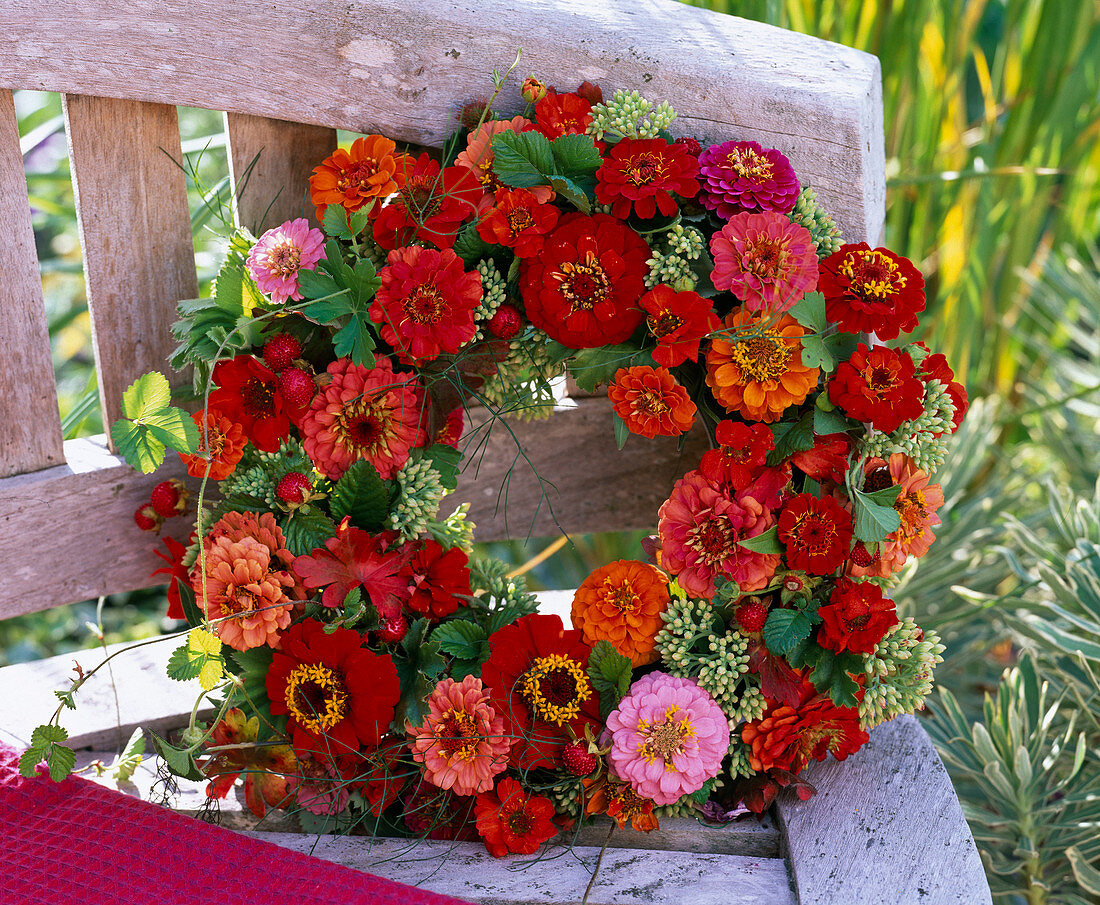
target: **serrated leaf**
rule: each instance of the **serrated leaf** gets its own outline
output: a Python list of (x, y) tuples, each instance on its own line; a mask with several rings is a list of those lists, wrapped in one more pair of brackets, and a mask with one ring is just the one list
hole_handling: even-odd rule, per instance
[(334, 536), (336, 532), (336, 523), (319, 510), (311, 506), (308, 512), (299, 509), (290, 516), (282, 527), (288, 550), (296, 556), (308, 555), (315, 549), (324, 546), (326, 540)]
[(201, 664), (190, 656), (186, 642), (173, 651), (166, 666), (166, 672), (168, 677), (176, 681), (189, 681), (198, 677), (201, 669)]
[(594, 645), (589, 656), (587, 673), (594, 689), (599, 696), (600, 712), (603, 719), (614, 710), (630, 688), (632, 672), (631, 660), (618, 652), (607, 640), (601, 640)]
[(801, 338), (801, 361), (804, 366), (811, 368), (818, 368), (827, 373), (833, 371), (836, 367), (836, 362), (822, 337), (815, 334), (807, 334)]
[(19, 763), (19, 774), (25, 778), (34, 779), (37, 775), (36, 770), (38, 763), (43, 759), (41, 749), (29, 748), (20, 756)]
[(586, 134), (571, 134), (556, 137), (551, 143), (551, 148), (556, 174), (571, 179), (581, 179), (594, 176), (603, 161), (592, 137)]
[(775, 446), (767, 458), (767, 464), (772, 467), (779, 465), (787, 458), (797, 452), (812, 448), (814, 444), (813, 417), (813, 412), (806, 412), (795, 422), (783, 421), (770, 425), (773, 435)]
[(148, 415), (143, 422), (153, 436), (162, 444), (179, 452), (193, 454), (199, 449), (200, 435), (198, 427), (192, 418), (183, 410), (168, 406), (165, 410)]
[(129, 782), (141, 763), (146, 749), (143, 730), (139, 726), (133, 732), (122, 754), (114, 766), (113, 775), (120, 782)]
[(280, 734), (284, 731), (287, 719), (285, 715), (275, 716), (271, 713), (270, 704), (266, 688), (266, 678), (275, 652), (267, 646), (241, 651), (231, 651), (230, 659), (243, 685), (243, 689), (233, 688), (229, 695), (230, 706), (237, 706), (256, 714), (259, 719), (259, 740), (263, 741)]
[(337, 482), (329, 496), (329, 511), (337, 522), (348, 516), (353, 525), (367, 531), (374, 531), (382, 527), (389, 513), (390, 499), (387, 487), (374, 466), (366, 460), (357, 460)]
[(628, 344), (614, 345), (578, 350), (573, 354), (573, 359), (569, 366), (569, 371), (580, 388), (587, 392), (594, 392), (598, 385), (610, 382), (616, 372), (621, 368), (629, 367), (636, 363), (634, 359), (642, 354), (635, 346)]
[(462, 259), (467, 268), (472, 268), (493, 249), (480, 235), (477, 229), (477, 219), (462, 226), (457, 235), (453, 248), (454, 252)]
[(774, 653), (786, 656), (790, 653), (804, 640), (808, 638), (812, 627), (809, 619), (804, 612), (794, 609), (773, 608), (769, 613), (763, 629), (763, 637), (768, 649)]
[(813, 333), (818, 334), (824, 331), (829, 323), (826, 315), (824, 295), (818, 292), (813, 292), (805, 295), (790, 308), (787, 313), (792, 316), (803, 326)]
[(65, 728), (52, 724), (37, 726), (32, 732), (30, 748), (21, 755), (19, 762), (19, 773), (26, 778), (35, 778), (37, 765), (42, 761), (46, 762), (51, 780), (55, 782), (60, 782), (70, 775), (75, 765), (75, 752), (60, 743), (69, 737)]
[(53, 743), (64, 742), (68, 737), (68, 732), (63, 727), (51, 724), (37, 726), (32, 732), (31, 741), (31, 747), (34, 748), (42, 749)]
[(299, 306), (299, 313), (308, 319), (320, 324), (329, 324), (352, 311), (348, 297), (350, 291), (339, 285), (333, 277), (318, 270), (303, 270), (298, 273), (299, 287), (304, 299), (313, 300)]
[(355, 236), (362, 232), (370, 220), (372, 205), (365, 205), (357, 211), (351, 214), (349, 218), (350, 232)]
[(813, 417), (813, 431), (815, 435), (821, 436), (829, 434), (847, 432), (853, 428), (854, 424), (837, 409), (826, 411), (815, 407)]
[(330, 204), (326, 207), (322, 221), (323, 230), (327, 236), (348, 240), (354, 239), (354, 234), (349, 227), (347, 210), (342, 205), (336, 204)]
[(400, 645), (406, 656), (395, 655), (393, 659), (401, 684), (401, 698), (395, 711), (395, 724), (402, 728), (407, 721), (413, 725), (420, 725), (427, 711), (426, 701), (436, 686), (438, 678), (446, 668), (446, 663), (440, 652), (439, 644), (432, 640), (425, 640), (430, 626), (426, 618), (413, 621)]
[(547, 184), (549, 176), (554, 173), (554, 159), (550, 141), (538, 131), (523, 132), (504, 131), (492, 137), (493, 161), (493, 172), (501, 182), (512, 187), (530, 187)]
[(222, 652), (222, 643), (218, 636), (200, 627), (196, 627), (189, 632), (187, 644), (189, 656), (200, 662), (199, 682), (202, 689), (206, 691), (212, 690), (222, 679), (224, 675), (224, 658)]
[(61, 782), (70, 775), (75, 767), (76, 759), (75, 753), (72, 749), (60, 744), (52, 744), (46, 754), (46, 760), (51, 780), (55, 782)]
[(204, 781), (206, 778), (199, 768), (192, 752), (170, 745), (166, 740), (151, 732), (150, 736), (155, 750), (165, 762), (173, 774), (194, 781)]
[(830, 650), (821, 648), (810, 676), (811, 681), (819, 691), (829, 695), (835, 705), (839, 707), (855, 707), (858, 703), (856, 696), (859, 686), (849, 673), (862, 671), (862, 657), (848, 652), (839, 655)]
[(116, 450), (131, 467), (146, 474), (154, 472), (164, 461), (165, 445), (143, 426), (127, 420), (118, 420), (111, 426), (111, 437)]
[(463, 619), (448, 622), (438, 626), (431, 634), (431, 640), (437, 643), (441, 651), (449, 656), (464, 660), (476, 660), (488, 652), (486, 641), (488, 634), (484, 627), (475, 623)]
[(896, 485), (869, 494), (852, 487), (853, 516), (853, 528), (855, 537), (866, 544), (884, 542), (888, 535), (900, 528), (900, 515), (892, 506), (901, 490), (900, 486)]
[(581, 212), (587, 215), (591, 213), (591, 195), (592, 189), (585, 184), (562, 176), (552, 176), (548, 179), (548, 183), (558, 196), (570, 202)]
[(738, 542), (738, 546), (761, 554), (782, 554), (783, 548), (778, 537), (778, 531), (777, 526), (773, 526), (755, 537), (751, 537)]
[(142, 375), (124, 391), (121, 403), (122, 413), (126, 418), (136, 421), (141, 421), (169, 407), (171, 400), (171, 390), (167, 378), (159, 372), (149, 372)]

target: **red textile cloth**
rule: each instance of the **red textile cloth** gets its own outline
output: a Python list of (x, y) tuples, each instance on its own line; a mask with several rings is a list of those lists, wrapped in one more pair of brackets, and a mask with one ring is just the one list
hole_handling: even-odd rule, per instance
[(18, 774), (18, 753), (0, 744), (0, 904), (7, 905), (48, 902), (88, 905), (147, 905), (151, 902), (196, 905), (322, 905), (466, 905), (462, 901), (336, 865), (189, 818), (74, 776), (57, 785), (44, 776), (29, 781)]

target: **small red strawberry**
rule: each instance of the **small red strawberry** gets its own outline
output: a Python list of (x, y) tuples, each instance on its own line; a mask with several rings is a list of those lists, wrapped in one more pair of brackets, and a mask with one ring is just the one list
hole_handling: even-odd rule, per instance
[(767, 618), (768, 609), (758, 598), (750, 598), (747, 602), (738, 607), (735, 614), (736, 621), (742, 630), (748, 634), (754, 634), (760, 632), (763, 628)]
[(141, 530), (146, 531), (151, 531), (158, 530), (162, 522), (150, 505), (146, 504), (138, 508), (134, 514), (134, 521)]
[(186, 511), (189, 494), (184, 484), (175, 478), (158, 484), (153, 488), (150, 498), (150, 505), (156, 514), (162, 518), (169, 518), (180, 515)]
[(289, 334), (276, 334), (267, 341), (263, 349), (263, 359), (273, 371), (279, 372), (289, 368), (294, 360), (301, 355), (301, 345), (297, 338)]
[(316, 391), (316, 386), (311, 376), (305, 371), (299, 368), (292, 367), (284, 370), (279, 374), (279, 385), (280, 391), (288, 404), (295, 408), (303, 409), (309, 405)]
[(851, 562), (859, 568), (866, 568), (872, 565), (879, 558), (878, 551), (872, 553), (863, 542), (857, 540), (853, 546), (850, 555)]
[(562, 754), (562, 761), (566, 771), (575, 776), (588, 776), (596, 770), (599, 764), (597, 756), (589, 751), (584, 741), (577, 740), (564, 747)]
[(403, 615), (398, 614), (387, 618), (383, 618), (380, 626), (376, 633), (378, 640), (385, 644), (396, 644), (401, 642), (407, 634), (408, 624)]
[(490, 333), (497, 338), (504, 340), (511, 340), (520, 330), (523, 324), (522, 316), (515, 306), (505, 303), (500, 306), (489, 321), (487, 326)]
[(308, 476), (299, 472), (290, 472), (281, 478), (276, 488), (276, 496), (284, 502), (292, 504), (302, 504), (306, 501), (312, 486), (311, 481)]

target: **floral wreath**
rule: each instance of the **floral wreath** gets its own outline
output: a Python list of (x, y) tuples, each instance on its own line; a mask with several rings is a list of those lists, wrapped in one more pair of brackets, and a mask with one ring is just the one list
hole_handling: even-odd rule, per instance
[[(459, 128), (439, 154), (402, 152), (385, 136), (362, 136), (319, 163), (309, 181), (319, 229), (300, 217), (255, 237), (236, 230), (210, 298), (181, 303), (173, 367), (193, 366), (198, 413), (171, 406), (167, 378), (148, 373), (127, 390), (112, 439), (131, 465), (152, 472), (172, 447), (202, 485), (195, 509), (182, 481), (162, 481), (134, 517), (142, 530), (185, 515), (196, 523), (189, 545), (164, 538), (171, 617), (189, 622), (167, 668), (174, 680), (198, 679), (218, 715), (154, 744), (174, 774), (209, 781), (208, 795), (223, 798), (240, 775), (251, 811), (289, 808), (309, 827), (366, 828), (370, 833), (483, 840), (491, 854), (526, 853), (598, 813), (647, 832), (667, 813), (725, 821), (746, 810), (763, 813), (782, 786), (813, 795), (802, 774), (809, 761), (854, 754), (876, 724), (922, 707), (943, 649), (936, 635), (899, 616), (885, 592), (902, 566), (929, 550), (944, 494), (930, 479), (968, 405), (943, 356), (898, 340), (925, 307), (924, 279), (910, 261), (886, 249), (847, 243), (782, 153), (747, 140), (708, 144), (670, 134), (674, 110), (621, 89), (608, 101), (594, 84), (558, 92), (529, 77), (520, 89), (527, 108), (509, 117), (493, 108), (507, 77), (496, 77), (492, 99), (462, 109)], [(679, 436), (700, 424), (713, 447), (672, 487), (643, 553), (596, 569), (575, 592), (571, 623), (536, 612), (536, 599), (501, 561), (471, 558), (472, 527), (464, 506), (440, 516), (469, 444), (463, 405), (475, 401), (491, 418), (548, 416), (563, 372), (589, 391), (606, 384), (617, 438)], [(80, 674), (24, 759), (30, 769), (43, 757), (57, 776), (71, 769), (58, 716), (87, 676)]]

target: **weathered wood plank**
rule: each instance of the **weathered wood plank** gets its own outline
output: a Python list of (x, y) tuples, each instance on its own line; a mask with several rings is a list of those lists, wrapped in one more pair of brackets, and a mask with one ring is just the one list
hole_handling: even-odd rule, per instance
[[(183, 159), (175, 107), (75, 94), (64, 99), (64, 107), (104, 424), (110, 425), (121, 414), (121, 396), (126, 387), (145, 371), (163, 370), (174, 344), (169, 330), (178, 300), (197, 296), (198, 289), (184, 175), (177, 164)], [(177, 386), (187, 378), (175, 375)], [(70, 30), (70, 39), (83, 25)]]
[(0, 477), (51, 467), (63, 463), (62, 437), (48, 332), (12, 91), (0, 90), (0, 275), (0, 345), (5, 351), (4, 367), (0, 370), (0, 422), (5, 426), (0, 435)]
[(906, 715), (874, 729), (869, 744), (843, 763), (830, 759), (807, 769), (806, 777), (819, 791), (808, 803), (783, 795), (778, 802), (777, 814), (801, 905), (848, 905), (859, 902), (885, 902), (902, 905), (984, 905), (992, 900), (974, 841), (945, 768), (926, 732), (915, 718)]
[(309, 202), (308, 179), (315, 167), (337, 147), (337, 135), (334, 129), (301, 124), (242, 113), (226, 113), (226, 126), (228, 138), (230, 178), (237, 191), (235, 213), (238, 225), (246, 227), (258, 236), (264, 231), (290, 219), (305, 217), (316, 225), (313, 205)]
[[(494, 905), (579, 902), (589, 884), (600, 851), (599, 847), (550, 848), (538, 860), (514, 858), (502, 861), (491, 857), (481, 844), (398, 840), (371, 840), (361, 837), (310, 837), (294, 834), (257, 832), (248, 834), (272, 843), (350, 867), (445, 894)], [(616, 849), (607, 848), (587, 902), (594, 905), (795, 905), (784, 860), (731, 855)]]
[[(184, 6), (151, 0), (89, 0), (61, 5), (47, 0), (20, 0), (0, 5), (0, 34), (7, 35), (7, 52), (0, 57), (0, 85), (188, 105), (388, 135), (399, 140), (438, 145), (452, 127), (459, 104), (490, 94), (489, 71), (508, 67), (522, 44), (521, 76), (531, 70), (565, 90), (588, 78), (606, 89), (635, 88), (672, 103), (681, 115), (673, 129), (710, 139), (751, 138), (787, 153), (804, 182), (816, 188), (850, 240), (875, 239), (881, 232), (885, 186), (879, 65), (872, 56), (815, 38), (662, 0), (615, 0), (596, 4), (563, 0), (427, 0), (405, 7), (378, 0), (349, 4), (331, 0), (306, 0), (288, 7), (257, 0), (238, 0), (227, 19), (220, 0), (193, 0)], [(504, 101), (519, 104), (514, 88)]]
[[(148, 500), (154, 484), (172, 477), (191, 481), (174, 452), (156, 474), (145, 475), (135, 471), (107, 450), (103, 435), (65, 442), (67, 464), (34, 473), (0, 478), (0, 596), (0, 619), (120, 591), (164, 583), (150, 574), (163, 563), (150, 552), (161, 543), (155, 535), (141, 532), (133, 522), (133, 512)], [(191, 530), (185, 518), (167, 521), (162, 533), (184, 540)]]

